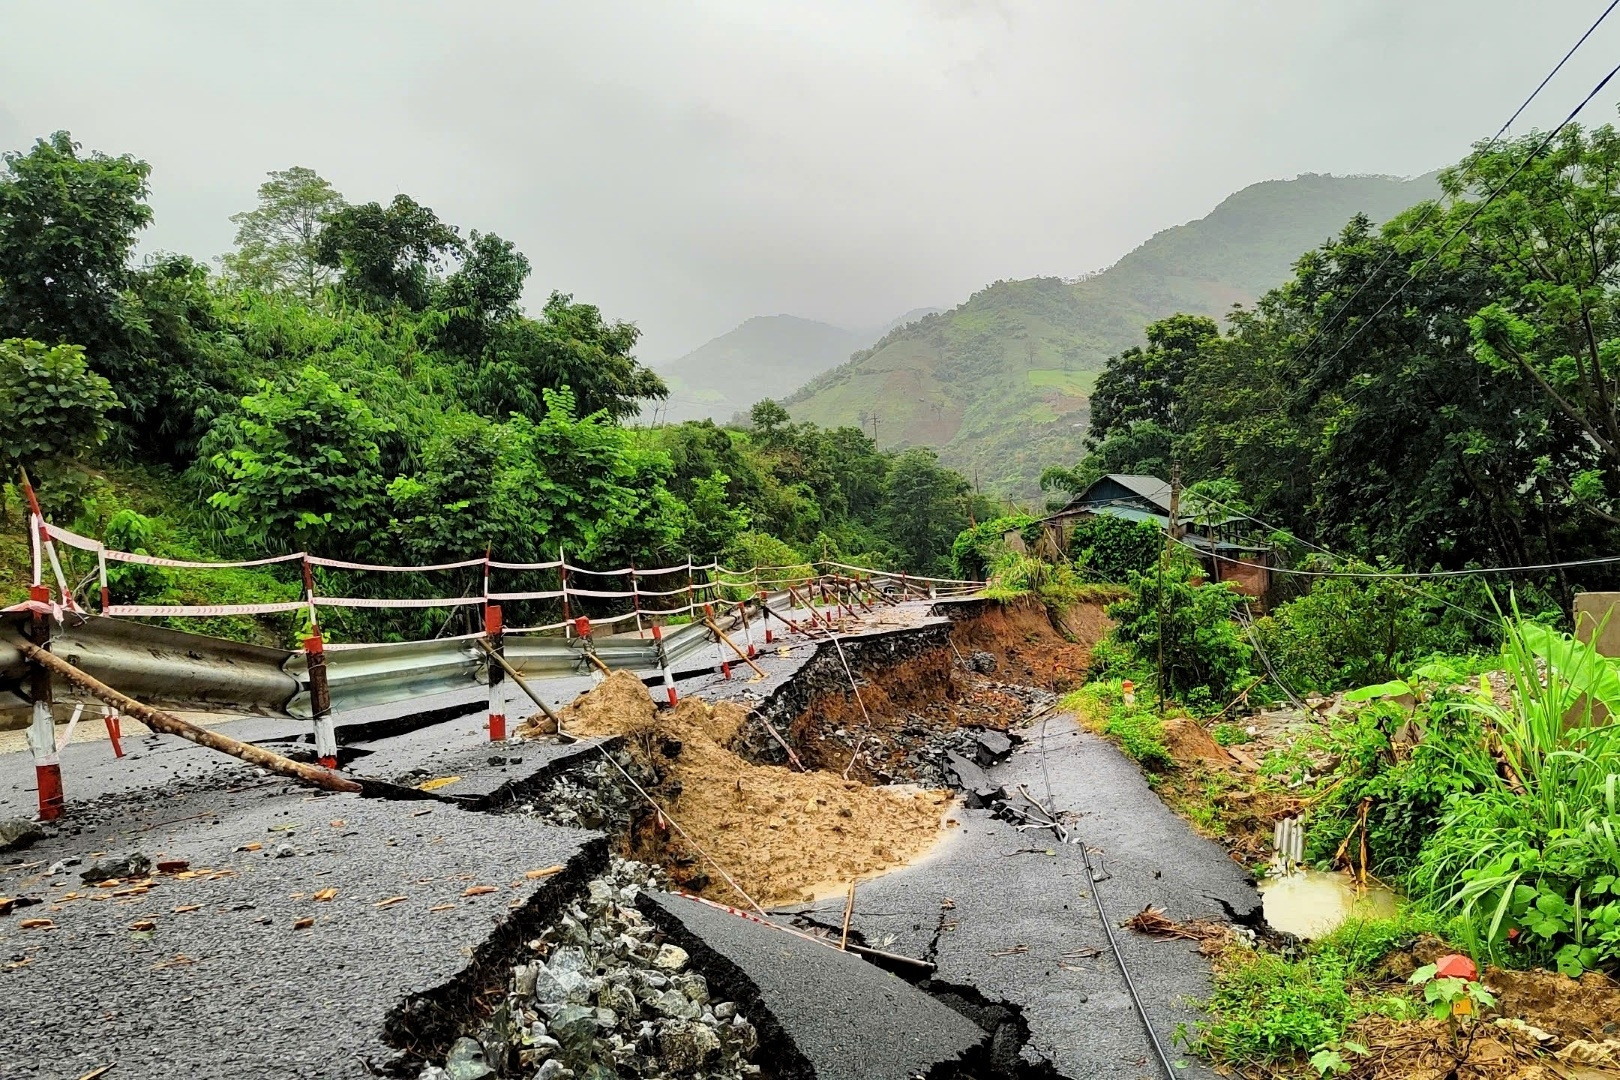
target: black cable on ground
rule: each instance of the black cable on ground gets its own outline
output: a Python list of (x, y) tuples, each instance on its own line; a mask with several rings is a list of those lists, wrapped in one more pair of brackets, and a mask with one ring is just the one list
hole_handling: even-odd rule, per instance
[(1178, 1080), (1179, 1075), (1146, 1011), (1139, 991), (1122, 954), (1101, 897), (1096, 874), (1091, 862), (1087, 846), (1076, 830), (1073, 841), (1069, 839), (1069, 831), (1057, 820), (1046, 752), (1046, 727), (1050, 717), (1050, 713), (1042, 720), (1039, 741), (1039, 752), (1046, 789), (1046, 806), (1030, 798), (1026, 790), (1020, 785), (1020, 794), (1046, 817), (1046, 822), (1060, 842), (1077, 844), (1080, 848), (1092, 897), (1107, 940), (1135, 1010), (1141, 1021), (1166, 1080)]

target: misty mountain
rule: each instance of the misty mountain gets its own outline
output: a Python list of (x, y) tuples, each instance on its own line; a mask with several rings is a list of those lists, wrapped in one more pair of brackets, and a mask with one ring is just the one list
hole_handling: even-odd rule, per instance
[[(790, 315), (758, 316), (674, 360), (654, 365), (672, 391), (666, 404), (657, 406), (659, 419), (674, 422), (707, 417), (723, 423), (765, 398), (782, 398), (829, 369), (848, 360), (855, 351), (869, 345), (898, 328), (941, 311), (937, 308), (916, 308), (880, 326), (857, 331)], [(647, 407), (643, 413), (650, 420), (653, 408)]]
[(1088, 392), (1107, 357), (1142, 340), (1146, 323), (1180, 311), (1222, 317), (1234, 303), (1248, 303), (1286, 279), (1299, 255), (1333, 237), (1358, 211), (1379, 222), (1438, 192), (1435, 178), (1309, 175), (1254, 184), (1228, 197), (1202, 219), (1161, 231), (1104, 271), (1076, 279), (1042, 278), (994, 282), (954, 308), (901, 326), (785, 399), (794, 416), (827, 425), (865, 423), (883, 445), (926, 445), (939, 448), (942, 458), (990, 491), (1028, 498), (1036, 494), (1038, 474), (1049, 464), (1071, 464), (1083, 454)]

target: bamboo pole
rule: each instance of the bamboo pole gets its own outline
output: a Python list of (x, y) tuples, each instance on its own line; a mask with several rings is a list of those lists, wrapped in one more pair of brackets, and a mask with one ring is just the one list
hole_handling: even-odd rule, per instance
[(363, 785), (326, 768), (302, 763), (190, 723), (174, 715), (139, 702), (109, 687), (55, 655), (21, 638), (10, 638), (11, 642), (30, 659), (110, 705), (145, 724), (153, 730), (173, 735), (238, 758), (254, 765), (316, 787), (339, 792), (360, 792)]
[(522, 675), (506, 659), (502, 654), (494, 650), (487, 641), (479, 639), (479, 643), (489, 655), (519, 686), (525, 693), (555, 725), (558, 735), (567, 735), (562, 727), (559, 715), (545, 702), (537, 694)]
[(705, 618), (703, 623), (737, 654), (740, 659), (751, 667), (762, 679), (767, 674), (736, 645), (728, 635), (711, 619)]

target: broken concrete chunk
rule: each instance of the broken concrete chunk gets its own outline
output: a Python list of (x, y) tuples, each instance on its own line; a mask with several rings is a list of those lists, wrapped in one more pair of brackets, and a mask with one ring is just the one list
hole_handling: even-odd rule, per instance
[(994, 672), (997, 667), (997, 660), (990, 652), (979, 650), (970, 654), (967, 661), (968, 668), (976, 673), (988, 674)]
[(956, 784), (966, 795), (965, 802), (969, 808), (985, 808), (1006, 800), (1006, 793), (1002, 787), (993, 783), (985, 772), (976, 763), (953, 751), (947, 754), (946, 768)]
[(976, 742), (976, 761), (980, 766), (987, 767), (998, 764), (1007, 759), (1011, 752), (1012, 742), (1005, 733), (993, 730), (987, 730), (979, 733)]
[(573, 1071), (564, 1066), (558, 1058), (552, 1058), (544, 1062), (535, 1075), (534, 1080), (570, 1080), (574, 1075)]
[(151, 868), (151, 861), (143, 854), (137, 852), (120, 858), (106, 858), (96, 861), (80, 875), (82, 881), (94, 883), (107, 880), (143, 877)]
[(460, 1037), (452, 1046), (446, 1061), (445, 1070), (450, 1080), (482, 1080), (495, 1074), (485, 1059), (485, 1049), (477, 1041), (467, 1037)]
[(563, 1007), (549, 1025), (550, 1034), (560, 1043), (563, 1058), (576, 1063), (588, 1061), (593, 1050), (597, 1027), (595, 1009), (581, 1005), (570, 1004)]
[(36, 841), (45, 837), (46, 833), (38, 823), (28, 819), (0, 819), (0, 851), (6, 851), (25, 848)]
[(677, 1072), (691, 1072), (700, 1068), (721, 1049), (720, 1038), (709, 1028), (700, 1024), (682, 1022), (669, 1025), (659, 1033), (659, 1047), (664, 1058), (665, 1066)]
[(689, 959), (687, 952), (679, 947), (671, 944), (666, 943), (661, 945), (652, 960), (652, 965), (661, 970), (672, 973), (679, 971), (686, 966)]

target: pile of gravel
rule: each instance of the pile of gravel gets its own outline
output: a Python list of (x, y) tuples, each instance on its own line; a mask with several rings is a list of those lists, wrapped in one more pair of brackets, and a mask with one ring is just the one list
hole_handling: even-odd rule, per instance
[(756, 1031), (733, 1002), (713, 1001), (705, 978), (690, 969), (687, 952), (669, 943), (655, 944), (656, 931), (635, 908), (635, 898), (642, 889), (660, 887), (657, 870), (615, 857), (607, 871), (590, 883), (588, 893), (529, 943), (535, 958), (515, 967), (505, 1002), (479, 1030), (456, 1041), (443, 1067), (429, 1066), (419, 1080), (478, 1080), (498, 1076), (519, 1076), (542, 1080), (701, 1077), (728, 1080), (759, 1076), (760, 1069), (748, 1060), (759, 1045)]

